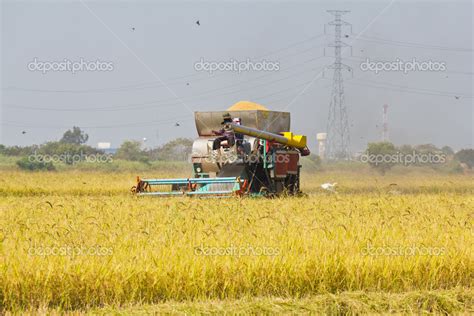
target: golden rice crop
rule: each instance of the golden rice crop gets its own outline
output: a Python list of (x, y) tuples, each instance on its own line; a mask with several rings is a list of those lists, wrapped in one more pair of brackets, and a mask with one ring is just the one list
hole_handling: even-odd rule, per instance
[[(285, 300), (306, 300), (311, 296), (345, 293), (406, 293), (438, 291), (468, 291), (468, 308), (472, 308), (472, 282), (474, 278), (473, 243), (474, 197), (472, 180), (465, 176), (379, 177), (371, 175), (323, 174), (303, 176), (303, 189), (309, 195), (295, 198), (253, 199), (136, 198), (127, 192), (135, 176), (127, 173), (74, 172), (40, 173), (5, 172), (0, 175), (0, 309), (18, 311), (38, 308), (79, 309), (85, 310), (109, 305), (116, 306), (180, 302), (278, 297)], [(339, 194), (330, 194), (318, 189), (320, 183), (330, 180), (340, 183)]]

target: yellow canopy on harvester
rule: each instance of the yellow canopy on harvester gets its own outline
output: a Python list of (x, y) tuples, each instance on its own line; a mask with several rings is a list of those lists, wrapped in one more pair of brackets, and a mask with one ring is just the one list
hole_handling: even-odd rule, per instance
[(260, 104), (248, 101), (239, 101), (227, 109), (229, 111), (242, 111), (255, 110), (268, 111), (268, 109), (264, 106)]

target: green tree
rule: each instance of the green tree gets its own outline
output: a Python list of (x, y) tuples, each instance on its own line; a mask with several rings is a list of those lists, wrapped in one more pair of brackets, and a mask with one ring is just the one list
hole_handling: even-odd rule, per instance
[(19, 168), (23, 170), (34, 171), (38, 171), (42, 170), (47, 171), (52, 171), (56, 170), (52, 162), (32, 161), (29, 160), (28, 157), (23, 157), (23, 158), (17, 161), (16, 163)]
[(414, 148), (410, 145), (404, 144), (406, 145), (401, 145), (398, 149), (400, 152), (406, 155), (411, 154), (414, 152)]
[(434, 145), (432, 144), (423, 144), (415, 146), (415, 149), (417, 153), (432, 153), (432, 154), (441, 152), (441, 150)]
[(138, 161), (148, 163), (149, 161), (148, 155), (145, 151), (141, 149), (141, 144), (139, 141), (135, 141), (131, 140), (133, 141), (124, 141), (121, 145), (119, 149), (117, 151), (114, 158), (133, 161)]
[(8, 147), (3, 145), (0, 145), (0, 154), (2, 154), (6, 156), (16, 156), (20, 157), (22, 156), (26, 156), (30, 154), (39, 148), (39, 146), (37, 145), (25, 146), (26, 147), (16, 146), (12, 146)]
[(447, 155), (450, 156), (454, 155), (454, 153), (453, 149), (449, 146), (443, 146), (441, 149), (442, 152)]
[(471, 170), (474, 166), (474, 149), (462, 149), (455, 154), (454, 158), (461, 163), (462, 163), (466, 164)]
[(89, 136), (78, 127), (74, 126), (72, 130), (69, 130), (64, 133), (62, 138), (61, 138), (60, 142), (64, 143), (73, 144), (79, 145), (84, 144), (87, 142)]
[(193, 140), (186, 138), (177, 138), (161, 146), (150, 151), (150, 155), (152, 159), (170, 161), (184, 161), (188, 158), (192, 151)]
[(388, 142), (378, 142), (376, 143), (369, 143), (366, 151), (366, 155), (364, 159), (370, 166), (379, 172), (383, 175), (392, 168), (395, 163), (394, 159), (397, 153), (396, 147), (392, 143)]
[(36, 150), (34, 150), (33, 155), (47, 155), (52, 156), (57, 155), (61, 161), (69, 165), (83, 161), (86, 157), (88, 155), (103, 154), (103, 152), (90, 146), (84, 145), (79, 145), (77, 144), (54, 141), (52, 142), (48, 142), (42, 145)]

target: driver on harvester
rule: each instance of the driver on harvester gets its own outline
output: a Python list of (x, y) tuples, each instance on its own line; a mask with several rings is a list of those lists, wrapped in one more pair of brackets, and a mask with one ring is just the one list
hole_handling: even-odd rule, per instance
[(213, 146), (212, 148), (214, 151), (219, 149), (220, 148), (223, 141), (227, 141), (227, 146), (232, 147), (235, 143), (235, 134), (232, 128), (233, 127), (228, 126), (228, 123), (232, 123), (233, 121), (229, 113), (223, 115), (223, 122), (220, 123), (225, 127), (217, 131), (215, 130), (211, 131), (220, 137), (215, 138), (213, 142)]

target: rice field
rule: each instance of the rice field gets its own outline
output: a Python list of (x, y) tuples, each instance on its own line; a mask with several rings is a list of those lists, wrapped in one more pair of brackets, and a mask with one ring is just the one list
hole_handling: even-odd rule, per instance
[[(137, 174), (73, 171), (42, 173), (3, 171), (0, 175), (0, 313), (126, 313), (278, 313), (282, 312), (342, 314), (391, 312), (398, 313), (436, 312), (441, 313), (474, 313), (474, 194), (473, 176), (461, 175), (413, 174), (380, 176), (369, 173), (343, 173), (327, 172), (304, 174), (302, 184), (306, 197), (263, 199), (212, 199), (135, 197), (128, 192)], [(325, 182), (338, 182), (338, 194), (326, 192), (318, 187)], [(184, 175), (160, 171), (149, 175), (160, 177)]]

